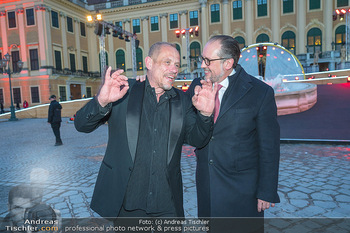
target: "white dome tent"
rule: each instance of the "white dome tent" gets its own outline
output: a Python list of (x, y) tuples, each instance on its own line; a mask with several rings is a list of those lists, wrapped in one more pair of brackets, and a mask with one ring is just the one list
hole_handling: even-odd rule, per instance
[(271, 43), (259, 43), (257, 44), (253, 44), (249, 46), (242, 49), (240, 58), (238, 63), (246, 70), (246, 72), (257, 78), (263, 80), (271, 85), (272, 84), (288, 80), (298, 80), (305, 79), (304, 69), (299, 61), (296, 56), (286, 49), (280, 45)]

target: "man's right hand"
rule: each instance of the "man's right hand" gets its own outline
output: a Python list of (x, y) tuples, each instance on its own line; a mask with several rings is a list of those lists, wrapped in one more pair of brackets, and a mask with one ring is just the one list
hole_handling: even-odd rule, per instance
[(121, 74), (125, 71), (121, 69), (116, 71), (111, 75), (111, 67), (109, 67), (106, 72), (104, 83), (99, 92), (97, 99), (99, 103), (102, 107), (104, 107), (109, 103), (114, 102), (122, 98), (127, 92), (129, 88), (128, 78), (126, 76), (122, 75)]

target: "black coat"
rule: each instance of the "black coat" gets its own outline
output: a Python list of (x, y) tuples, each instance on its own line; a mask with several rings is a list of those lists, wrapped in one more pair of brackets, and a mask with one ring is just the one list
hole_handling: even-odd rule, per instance
[[(273, 89), (268, 85), (248, 74), (238, 64), (235, 75), (229, 76), (229, 85), (223, 97), (219, 115), (215, 124), (212, 138), (206, 147), (196, 149), (197, 163), (196, 178), (198, 202), (198, 217), (254, 217), (263, 216), (263, 212), (257, 213), (257, 199), (276, 203), (280, 201), (277, 192), (280, 149), (280, 129), (277, 120), (277, 110), (275, 102)], [(199, 79), (194, 79), (188, 91), (192, 97), (194, 87), (200, 84)]]
[[(104, 109), (99, 105), (97, 99), (93, 99), (77, 112), (75, 120), (75, 126), (78, 131), (83, 132), (91, 132), (106, 121), (108, 121), (109, 137), (107, 148), (97, 179), (91, 204), (91, 208), (103, 217), (117, 217), (122, 205), (128, 182), (133, 167), (137, 145), (142, 104), (145, 82), (140, 83), (136, 82), (130, 89), (123, 99), (108, 105)], [(183, 143), (188, 143), (194, 146), (204, 146), (210, 139), (213, 124), (212, 119), (206, 122), (204, 121), (194, 112), (190, 98), (179, 90), (175, 89), (177, 95), (170, 99), (170, 123), (168, 143), (167, 166), (167, 175), (177, 216), (184, 217), (182, 179), (180, 165), (181, 152)], [(148, 140), (146, 138), (139, 140)]]
[(52, 100), (54, 101), (51, 101), (48, 112), (48, 122), (51, 123), (57, 123), (62, 121), (61, 118), (61, 112), (62, 106), (56, 100)]

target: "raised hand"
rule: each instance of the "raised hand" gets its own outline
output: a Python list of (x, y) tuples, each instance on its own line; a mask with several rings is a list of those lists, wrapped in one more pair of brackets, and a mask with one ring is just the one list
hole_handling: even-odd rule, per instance
[(128, 79), (125, 75), (120, 75), (125, 71), (123, 70), (118, 70), (111, 74), (111, 67), (109, 67), (106, 72), (104, 82), (101, 88), (97, 97), (97, 99), (99, 103), (103, 108), (105, 106), (109, 103), (114, 102), (122, 98), (127, 92), (129, 88)]
[(210, 116), (213, 114), (215, 105), (215, 96), (218, 89), (218, 85), (215, 82), (213, 86), (213, 83), (208, 79), (206, 80), (201, 80), (202, 87), (198, 86), (195, 87), (194, 91), (194, 95), (192, 98), (192, 102), (193, 104), (200, 113), (205, 116)]

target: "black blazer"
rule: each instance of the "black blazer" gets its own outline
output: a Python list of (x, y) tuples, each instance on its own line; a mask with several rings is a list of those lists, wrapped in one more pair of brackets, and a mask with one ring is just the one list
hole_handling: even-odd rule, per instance
[[(246, 73), (242, 67), (238, 64), (235, 75), (229, 76), (229, 85), (223, 97), (219, 115), (215, 124), (212, 139), (204, 148), (197, 148), (196, 152), (197, 158), (197, 168), (196, 175), (199, 217), (254, 217), (263, 216), (263, 213), (257, 213), (257, 198), (274, 203), (280, 202), (277, 192), (280, 149), (280, 129), (277, 120), (277, 110), (275, 102), (273, 89), (261, 81)], [(195, 79), (189, 89), (189, 95), (193, 95), (194, 86), (200, 85), (199, 79)]]
[[(110, 104), (103, 108), (98, 104), (97, 99), (93, 99), (77, 112), (75, 120), (75, 126), (78, 131), (87, 133), (92, 131), (102, 124), (108, 121), (109, 136), (107, 148), (99, 173), (96, 183), (91, 203), (91, 208), (103, 217), (116, 217), (121, 209), (129, 178), (133, 167), (138, 140), (148, 140), (138, 138), (143, 96), (145, 88), (145, 82), (137, 82), (134, 84), (133, 79), (130, 84), (130, 89), (126, 95), (120, 100)], [(190, 98), (181, 91), (174, 89), (177, 95), (170, 99), (170, 126), (168, 144), (167, 167), (167, 178), (169, 182), (173, 200), (177, 215), (180, 217), (184, 216), (183, 203), (182, 177), (180, 167), (180, 161), (183, 142), (199, 147), (204, 146), (209, 140), (211, 135), (213, 122), (212, 118), (206, 118), (198, 115), (194, 112)]]

